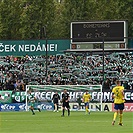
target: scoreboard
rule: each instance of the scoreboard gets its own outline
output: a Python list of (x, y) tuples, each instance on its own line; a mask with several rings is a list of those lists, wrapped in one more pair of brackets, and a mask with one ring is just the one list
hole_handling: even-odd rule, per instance
[(127, 35), (127, 21), (99, 21), (93, 22), (93, 21), (91, 22), (71, 22), (71, 43), (102, 43), (104, 41), (106, 43), (125, 43)]

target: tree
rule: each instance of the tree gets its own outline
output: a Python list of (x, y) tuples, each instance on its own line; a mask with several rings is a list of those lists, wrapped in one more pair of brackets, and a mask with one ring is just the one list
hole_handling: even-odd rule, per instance
[(47, 38), (70, 38), (70, 25), (72, 21), (82, 21), (115, 20), (128, 20), (129, 30), (129, 36), (133, 36), (133, 16), (132, 18), (133, 10), (133, 3), (132, 5), (133, 0), (79, 0), (0, 0), (0, 39), (36, 39), (45, 38), (47, 34)]
[(14, 0), (11, 1), (7, 0), (1, 0), (0, 3), (0, 15), (1, 13), (0, 18), (0, 38), (5, 39), (15, 39), (17, 38), (15, 37), (20, 38), (19, 25), (20, 27), (19, 21), (20, 23), (20, 16), (21, 12), (20, 3), (22, 1)]
[[(44, 32), (47, 32), (47, 37), (50, 37), (52, 35), (52, 31), (54, 16), (54, 4), (52, 0), (34, 0), (28, 1), (30, 0), (25, 0), (23, 3), (24, 7), (23, 12), (21, 15), (21, 29), (20, 29), (22, 34), (22, 38), (25, 39), (33, 38), (36, 39), (41, 38), (45, 38)], [(44, 31), (45, 30), (47, 31)]]
[(60, 23), (62, 24), (61, 31), (60, 30), (62, 37), (66, 37), (69, 38), (70, 36), (70, 25), (72, 21), (84, 21), (88, 20), (88, 18), (90, 10), (88, 7), (89, 3), (89, 1), (83, 0), (63, 0), (65, 1), (61, 3), (63, 4), (61, 15), (62, 15), (62, 19)]

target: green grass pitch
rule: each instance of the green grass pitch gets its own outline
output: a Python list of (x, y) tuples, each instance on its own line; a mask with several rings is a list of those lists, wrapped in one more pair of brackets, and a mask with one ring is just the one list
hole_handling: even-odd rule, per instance
[(61, 112), (55, 112), (55, 113), (51, 111), (46, 111), (42, 112), (36, 112), (36, 115), (31, 115), (31, 112), (0, 112), (0, 133), (51, 133), (78, 133), (127, 133), (133, 133), (133, 113), (131, 112), (124, 112), (123, 119), (123, 126), (118, 126), (118, 122), (119, 116), (114, 126), (111, 125), (112, 120), (113, 116), (113, 112), (93, 112), (92, 111), (90, 115), (85, 115), (85, 113), (83, 112), (71, 112), (70, 116), (65, 115), (65, 117), (61, 117)]

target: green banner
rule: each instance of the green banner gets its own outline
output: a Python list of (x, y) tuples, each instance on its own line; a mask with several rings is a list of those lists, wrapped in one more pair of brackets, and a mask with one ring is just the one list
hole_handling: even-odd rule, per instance
[(26, 93), (24, 92), (16, 92), (18, 91), (12, 93), (12, 102), (21, 102), (19, 103), (25, 102), (26, 97)]
[(17, 92), (11, 91), (0, 91), (0, 103), (18, 103), (16, 102), (20, 103), (25, 102), (26, 94), (25, 92), (19, 92), (15, 91)]
[(1, 56), (12, 55), (17, 56), (34, 55), (46, 55), (46, 48), (47, 50), (48, 55), (53, 55), (63, 53), (63, 51), (69, 49), (70, 47), (70, 40), (46, 40), (48, 41), (44, 40), (23, 40), (7, 41), (2, 41), (1, 39), (0, 44), (0, 50)]
[(11, 103), (12, 101), (12, 97), (11, 99), (12, 95), (12, 91), (0, 91), (0, 103)]

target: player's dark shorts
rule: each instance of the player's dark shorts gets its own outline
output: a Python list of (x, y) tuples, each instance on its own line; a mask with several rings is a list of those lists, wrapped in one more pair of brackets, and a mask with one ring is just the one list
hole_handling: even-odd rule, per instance
[(85, 108), (87, 106), (89, 106), (89, 102), (86, 102), (85, 104)]
[(114, 109), (117, 110), (123, 110), (124, 108), (124, 103), (118, 104), (115, 103), (114, 105)]
[(55, 104), (58, 104), (58, 101), (56, 100), (52, 102)]
[(58, 102), (52, 102), (57, 105), (58, 105)]
[(70, 102), (63, 102), (62, 107), (70, 108), (69, 103)]

